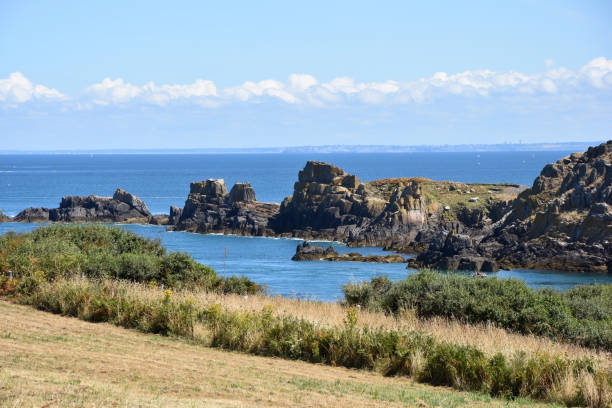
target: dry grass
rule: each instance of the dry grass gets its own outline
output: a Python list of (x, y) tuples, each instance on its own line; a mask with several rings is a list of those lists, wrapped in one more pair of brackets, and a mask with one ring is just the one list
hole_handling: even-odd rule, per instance
[[(479, 394), (458, 392), (446, 388), (421, 385), (404, 378), (386, 378), (374, 373), (220, 351), (159, 336), (147, 335), (106, 324), (94, 324), (37, 311), (31, 308), (0, 301), (0, 407), (97, 407), (101, 406), (178, 407), (213, 406), (217, 407), (286, 406), (327, 407), (435, 407), (481, 407), (554, 406), (525, 400), (503, 401)], [(226, 299), (236, 306), (236, 300)]]
[[(508, 356), (523, 350), (528, 356), (543, 351), (569, 359), (588, 357), (600, 362), (602, 367), (612, 367), (612, 353), (583, 347), (568, 343), (556, 342), (548, 338), (512, 333), (492, 325), (472, 325), (442, 318), (435, 318), (427, 320), (418, 319), (413, 315), (406, 313), (399, 317), (361, 310), (358, 314), (358, 326), (363, 327), (403, 330), (418, 330), (431, 334), (438, 340), (461, 345), (472, 345), (489, 355), (500, 352)], [(342, 326), (346, 317), (346, 308), (338, 303), (333, 303), (284, 298), (280, 296), (257, 296), (223, 295), (202, 291), (198, 292), (181, 291), (173, 293), (173, 298), (179, 300), (189, 297), (197, 304), (206, 307), (214, 303), (219, 304), (225, 309), (232, 311), (236, 310), (260, 312), (267, 306), (271, 306), (275, 316), (291, 316), (317, 323), (325, 327)], [(160, 303), (164, 292), (158, 288), (145, 285), (113, 281), (112, 285), (136, 298), (145, 299), (152, 303)], [(203, 333), (208, 329), (195, 327)]]
[[(441, 318), (421, 320), (410, 314), (405, 314), (398, 318), (380, 313), (360, 311), (358, 315), (358, 326), (404, 330), (419, 330), (429, 333), (439, 340), (457, 344), (475, 346), (490, 355), (500, 352), (508, 356), (518, 351), (525, 351), (528, 355), (544, 351), (561, 355), (569, 359), (588, 357), (600, 361), (604, 367), (612, 367), (612, 354), (566, 343), (559, 343), (547, 338), (515, 334), (491, 325), (471, 325)], [(218, 303), (228, 310), (246, 310), (259, 312), (267, 305), (272, 305), (275, 316), (289, 315), (312, 321), (328, 327), (343, 325), (347, 310), (340, 304), (273, 297), (224, 295), (201, 292), (199, 293), (178, 293), (177, 296), (191, 296), (203, 305)], [(157, 297), (161, 296), (158, 291), (142, 288), (143, 295)]]

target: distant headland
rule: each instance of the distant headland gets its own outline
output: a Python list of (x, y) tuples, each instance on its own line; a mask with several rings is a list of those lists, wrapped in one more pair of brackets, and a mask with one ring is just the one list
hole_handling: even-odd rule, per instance
[(248, 148), (178, 148), (156, 149), (85, 149), (31, 150), (0, 150), (0, 154), (292, 154), (317, 153), (321, 154), (330, 153), (397, 153), (474, 152), (496, 152), (555, 151), (584, 151), (590, 146), (597, 145), (605, 141), (599, 139), (598, 141), (576, 142), (514, 143), (481, 144), (408, 145), (339, 145), (268, 147)]

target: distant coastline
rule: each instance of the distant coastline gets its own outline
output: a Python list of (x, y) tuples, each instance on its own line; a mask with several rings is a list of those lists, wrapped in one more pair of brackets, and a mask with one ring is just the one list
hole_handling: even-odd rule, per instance
[(447, 152), (509, 152), (532, 151), (584, 151), (590, 146), (597, 145), (604, 140), (598, 141), (576, 142), (521, 143), (480, 144), (434, 145), (335, 145), (280, 147), (246, 148), (190, 148), (168, 149), (101, 149), (79, 150), (0, 150), (0, 154), (297, 154), (314, 153), (318, 154), (331, 153), (424, 153)]

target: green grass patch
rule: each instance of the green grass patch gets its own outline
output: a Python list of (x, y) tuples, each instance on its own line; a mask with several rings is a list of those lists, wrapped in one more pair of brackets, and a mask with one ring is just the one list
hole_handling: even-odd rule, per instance
[(492, 323), (500, 327), (523, 334), (532, 334), (579, 344), (584, 346), (612, 351), (612, 285), (594, 285), (580, 286), (561, 293), (551, 289), (533, 290), (519, 279), (477, 279), (460, 274), (447, 274), (425, 271), (410, 276), (402, 281), (394, 283), (385, 277), (377, 277), (368, 282), (346, 284), (343, 288), (346, 303), (393, 314), (398, 314), (405, 310), (413, 310), (418, 317), (425, 318), (440, 316), (470, 323)]

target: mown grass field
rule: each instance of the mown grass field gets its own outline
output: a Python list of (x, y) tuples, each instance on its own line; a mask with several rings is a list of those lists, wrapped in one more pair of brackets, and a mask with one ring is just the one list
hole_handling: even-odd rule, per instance
[(0, 300), (0, 406), (5, 407), (133, 407), (203, 407), (303, 406), (308, 407), (496, 407), (557, 406), (525, 400), (506, 401), (476, 393), (458, 392), (445, 387), (434, 387), (416, 383), (406, 378), (388, 378), (372, 372), (221, 351), (169, 337), (145, 334), (103, 323), (96, 324), (43, 312)]

